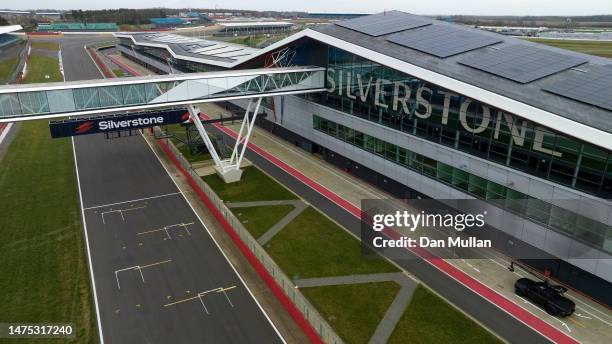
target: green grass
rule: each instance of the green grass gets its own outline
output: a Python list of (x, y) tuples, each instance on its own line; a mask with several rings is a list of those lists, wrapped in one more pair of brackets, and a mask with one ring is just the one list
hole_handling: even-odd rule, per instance
[(193, 163), (195, 162), (208, 160), (212, 159), (211, 155), (208, 153), (201, 153), (193, 155), (190, 150), (188, 145), (185, 144), (181, 144), (179, 148), (178, 147), (179, 150), (188, 162)]
[(248, 207), (232, 208), (232, 211), (238, 218), (255, 239), (259, 238), (273, 226), (291, 212), (295, 207), (291, 205), (278, 205), (274, 206), (262, 206)]
[(283, 200), (296, 199), (298, 197), (269, 177), (254, 166), (250, 166), (243, 169), (244, 170), (241, 181), (233, 183), (227, 184), (218, 176), (214, 174), (202, 177), (202, 178), (215, 192), (220, 198), (226, 202), (266, 201), (267, 200)]
[(362, 256), (361, 245), (359, 241), (344, 230), (312, 207), (308, 207), (265, 245), (265, 249), (290, 278), (304, 278), (323, 277), (388, 272), (396, 272), (400, 270), (383, 259), (366, 258)]
[(388, 344), (398, 344), (407, 342), (419, 344), (454, 343), (502, 343), (502, 341), (436, 295), (424, 287), (419, 285), (415, 291), (409, 305), (397, 325), (390, 339)]
[(4, 84), (8, 82), (11, 75), (14, 71), (17, 66), (19, 59), (16, 57), (12, 58), (9, 58), (0, 62), (0, 84)]
[(299, 289), (335, 330), (338, 335), (347, 343), (353, 344), (368, 343), (375, 330), (400, 289), (399, 285), (394, 282), (372, 283), (304, 288)]
[(119, 69), (114, 69), (112, 70), (113, 74), (117, 77), (122, 77), (126, 76), (125, 72), (122, 69), (118, 68)]
[[(29, 61), (25, 82), (26, 83), (55, 82), (59, 81), (60, 82), (64, 80), (60, 72), (58, 65), (58, 59), (51, 57), (32, 54)], [(45, 78), (48, 74), (49, 78)]]
[(612, 58), (612, 42), (609, 41), (567, 40), (547, 39), (539, 38), (527, 38), (527, 40), (552, 46), (565, 49), (603, 57)]
[[(76, 324), (76, 343), (95, 343), (97, 337), (88, 270), (84, 255), (84, 244), (71, 143), (69, 139), (51, 139), (47, 121), (22, 122), (17, 136), (11, 144), (0, 166), (0, 253), (0, 322), (67, 322)], [(44, 61), (48, 71), (55, 79), (37, 79), (40, 73), (31, 73), (28, 82), (60, 81), (57, 60), (53, 66)], [(30, 67), (35, 70), (39, 69), (37, 56), (32, 56)], [(36, 343), (65, 343), (65, 340), (49, 340), (37, 339)], [(18, 340), (0, 340), (0, 343), (25, 343)]]
[(58, 51), (60, 47), (60, 46), (59, 42), (47, 41), (32, 41), (31, 45), (33, 49), (40, 49), (45, 50)]

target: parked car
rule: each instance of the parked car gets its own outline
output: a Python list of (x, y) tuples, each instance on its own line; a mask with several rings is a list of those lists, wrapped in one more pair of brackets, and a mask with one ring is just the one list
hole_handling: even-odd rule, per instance
[(541, 282), (531, 280), (527, 278), (520, 278), (515, 283), (515, 293), (520, 296), (528, 299), (544, 309), (548, 314), (556, 316), (569, 316), (575, 311), (575, 303), (562, 295), (568, 290), (562, 286), (554, 285), (550, 285), (547, 281)]

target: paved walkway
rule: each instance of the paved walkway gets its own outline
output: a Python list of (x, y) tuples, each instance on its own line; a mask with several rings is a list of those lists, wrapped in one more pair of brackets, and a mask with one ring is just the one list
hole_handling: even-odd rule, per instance
[(250, 207), (261, 206), (267, 206), (290, 205), (294, 206), (294, 209), (269, 229), (259, 238), (257, 238), (258, 243), (263, 246), (269, 241), (308, 207), (309, 205), (300, 200), (276, 200), (274, 201), (261, 201), (243, 202), (227, 203), (226, 205), (230, 208)]
[(398, 283), (401, 288), (383, 317), (369, 341), (370, 344), (386, 343), (390, 337), (404, 312), (408, 306), (418, 283), (399, 271), (398, 273), (387, 273), (369, 274), (327, 277), (303, 279), (294, 281), (299, 288), (338, 285), (345, 285), (367, 283), (375, 283), (391, 281)]

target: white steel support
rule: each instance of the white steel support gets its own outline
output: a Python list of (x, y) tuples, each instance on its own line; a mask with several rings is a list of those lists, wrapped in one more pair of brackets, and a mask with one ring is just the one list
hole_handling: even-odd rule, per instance
[[(249, 139), (251, 135), (256, 119), (262, 99), (263, 98), (258, 98), (253, 114), (252, 118), (249, 118), (249, 112), (252, 105), (253, 100), (251, 99), (247, 107), (239, 133), (237, 137), (236, 143), (234, 147), (232, 155), (226, 167), (231, 168), (239, 169), (247, 147)], [(242, 145), (241, 150), (240, 147), (241, 143)], [(244, 132), (246, 128), (246, 133)]]
[[(218, 175), (227, 183), (235, 182), (240, 180), (242, 172), (240, 168), (250, 137), (252, 133), (258, 112), (261, 104), (262, 98), (260, 97), (256, 99), (249, 99), (249, 100), (241, 126), (230, 159), (221, 160), (198, 115), (199, 113), (198, 109), (193, 105), (188, 106), (190, 116), (193, 121), (196, 128), (212, 157), (215, 164), (215, 169)], [(254, 104), (255, 104), (252, 117), (248, 117)]]
[(196, 127), (198, 132), (210, 153), (216, 166), (222, 166), (222, 162), (211, 141), (199, 117), (199, 112), (197, 108), (193, 105), (189, 105), (188, 108), (190, 116), (193, 122)]

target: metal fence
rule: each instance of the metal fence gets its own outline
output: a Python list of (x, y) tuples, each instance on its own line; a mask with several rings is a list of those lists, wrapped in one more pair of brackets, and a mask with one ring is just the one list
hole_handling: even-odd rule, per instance
[[(299, 290), (289, 277), (286, 276), (264, 249), (242, 224), (239, 219), (235, 216), (223, 202), (192, 168), (190, 163), (184, 158), (182, 154), (168, 138), (164, 138), (167, 145), (170, 150), (175, 156), (184, 169), (189, 173), (198, 186), (206, 195), (251, 251), (283, 290), (286, 295), (290, 298), (298, 310), (302, 313), (304, 317), (318, 333), (321, 338), (325, 343), (332, 344), (342, 344), (342, 340), (325, 320)], [(155, 136), (160, 136), (164, 134), (159, 127), (154, 127)]]

